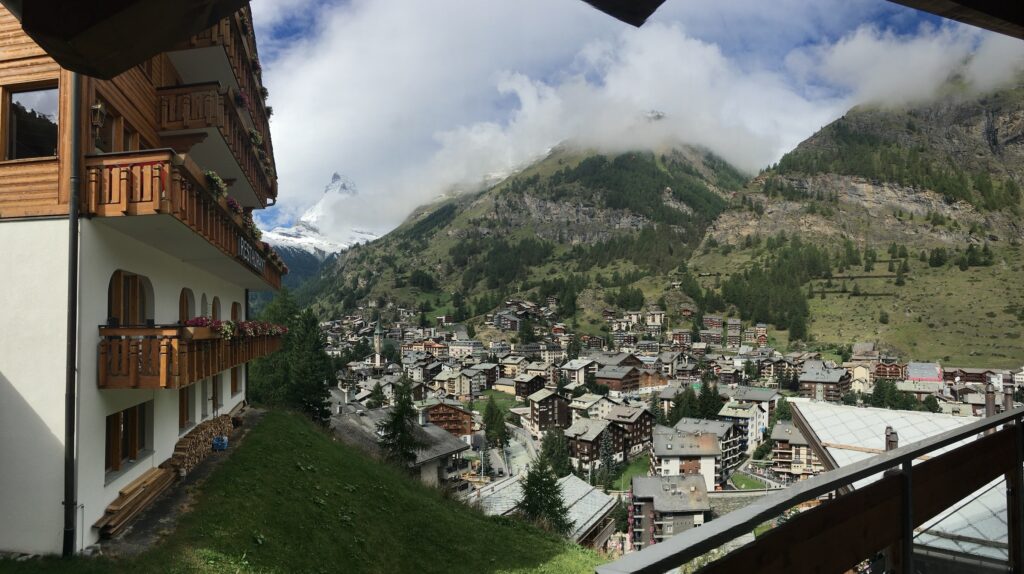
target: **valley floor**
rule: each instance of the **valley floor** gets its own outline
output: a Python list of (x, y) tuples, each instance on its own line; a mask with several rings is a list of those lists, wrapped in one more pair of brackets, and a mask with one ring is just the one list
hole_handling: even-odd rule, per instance
[(0, 573), (70, 572), (75, 573), (142, 572), (191, 573), (293, 573), (318, 572), (375, 573), (425, 572), (452, 573), (591, 573), (603, 560), (600, 556), (514, 520), (490, 518), (402, 475), (329, 437), (299, 415), (271, 411), (200, 488), (194, 510), (182, 516), (178, 528), (152, 550), (129, 559), (79, 558), (67, 562), (58, 558), (20, 562), (0, 561)]

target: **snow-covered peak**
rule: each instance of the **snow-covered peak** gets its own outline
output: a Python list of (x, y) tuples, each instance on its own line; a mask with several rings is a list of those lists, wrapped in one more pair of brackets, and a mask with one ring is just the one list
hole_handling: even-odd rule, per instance
[(356, 243), (363, 243), (377, 239), (377, 234), (357, 229), (333, 230), (329, 236), (323, 232), (322, 227), (329, 212), (339, 208), (339, 203), (358, 195), (358, 189), (352, 181), (338, 173), (334, 173), (331, 182), (326, 186), (320, 199), (300, 216), (293, 226), (280, 226), (264, 233), (263, 238), (275, 247), (299, 249), (305, 251), (322, 259), (333, 253), (340, 252)]

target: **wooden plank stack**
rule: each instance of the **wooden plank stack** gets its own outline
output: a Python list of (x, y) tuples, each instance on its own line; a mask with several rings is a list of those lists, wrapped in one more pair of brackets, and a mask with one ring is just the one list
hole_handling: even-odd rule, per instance
[(183, 475), (188, 474), (203, 460), (209, 455), (212, 450), (213, 437), (230, 434), (233, 427), (231, 417), (227, 415), (222, 415), (201, 424), (179, 440), (175, 446), (173, 455), (163, 466), (173, 469)]
[(175, 478), (174, 470), (167, 468), (152, 468), (141, 476), (119, 491), (119, 496), (107, 507), (104, 516), (93, 525), (100, 529), (101, 536), (108, 538), (116, 535), (124, 529), (137, 514), (147, 507), (167, 488), (172, 484)]

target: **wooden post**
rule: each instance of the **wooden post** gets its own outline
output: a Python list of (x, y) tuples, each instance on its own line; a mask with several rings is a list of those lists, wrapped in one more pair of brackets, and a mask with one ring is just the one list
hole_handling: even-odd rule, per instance
[(1014, 424), (1015, 429), (1014, 438), (1015, 461), (1013, 467), (1013, 471), (1005, 475), (1007, 490), (1007, 519), (1010, 571), (1019, 574), (1024, 573), (1024, 425), (1019, 418)]

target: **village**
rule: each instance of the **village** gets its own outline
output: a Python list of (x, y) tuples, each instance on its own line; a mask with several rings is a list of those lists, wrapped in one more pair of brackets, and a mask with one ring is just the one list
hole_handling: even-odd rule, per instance
[[(417, 327), (415, 313), (400, 309), (392, 325), (355, 315), (320, 323), (331, 356), (350, 358), (361, 349), (373, 351), (341, 365), (331, 396), (331, 425), (337, 437), (372, 452), (377, 446), (377, 430), (399, 385), (410, 384), (421, 434), (429, 446), (417, 454), (415, 474), (428, 484), (454, 491), (489, 515), (513, 514), (522, 496), (521, 479), (552, 433), (566, 449), (572, 472), (558, 478), (573, 526), (569, 537), (583, 545), (616, 553), (634, 551), (701, 525), (767, 493), (843, 465), (842, 453), (863, 456), (884, 451), (877, 444), (896, 446), (900, 440), (890, 427), (926, 429), (912, 440), (1014, 407), (1022, 398), (1014, 392), (1024, 388), (1024, 369), (962, 368), (892, 356), (869, 342), (852, 342), (845, 361), (832, 360), (818, 351), (779, 352), (769, 344), (769, 326), (720, 315), (696, 316), (686, 305), (677, 313), (694, 324), (670, 330), (666, 311), (653, 305), (641, 311), (603, 311), (609, 337), (576, 336), (553, 318), (557, 299), (551, 298), (546, 306), (512, 299), (486, 318), (486, 324), (504, 336), (488, 343), (469, 336), (470, 329), (446, 316), (436, 317), (436, 327)], [(507, 442), (497, 445), (488, 440), (491, 403), (500, 404)], [(524, 338), (523, 326), (534, 331)]]

